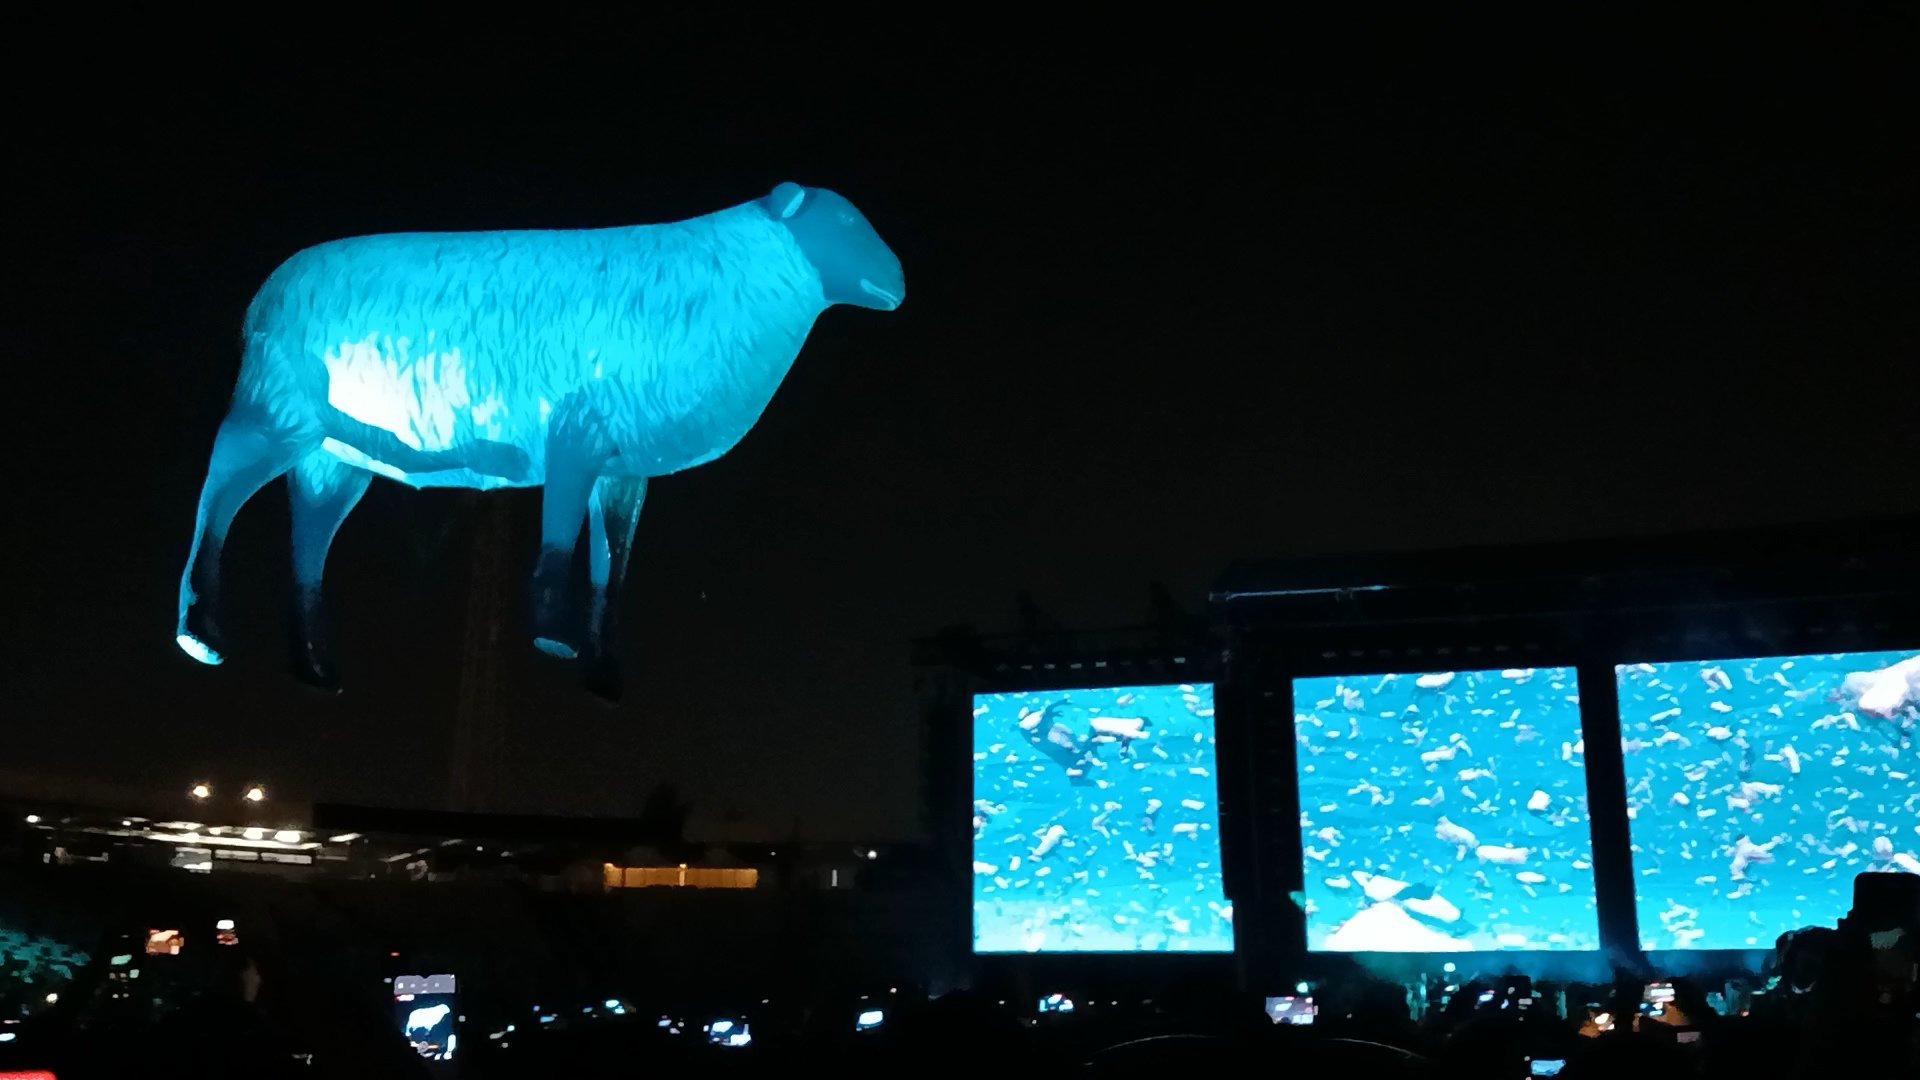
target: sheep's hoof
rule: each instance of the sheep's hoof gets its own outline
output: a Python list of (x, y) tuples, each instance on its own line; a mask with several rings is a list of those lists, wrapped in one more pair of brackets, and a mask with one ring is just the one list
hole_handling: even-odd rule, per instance
[(337, 671), (331, 661), (315, 653), (302, 649), (296, 649), (293, 658), (292, 668), (295, 679), (306, 686), (330, 695), (338, 695), (342, 690)]
[(574, 659), (580, 651), (567, 640), (574, 636), (567, 629), (573, 624), (572, 613), (566, 598), (567, 578), (564, 559), (556, 553), (546, 552), (533, 578), (531, 603), (532, 611), (531, 627), (533, 644), (541, 652), (549, 656), (567, 660)]
[(188, 655), (201, 664), (216, 665), (223, 663), (225, 652), (222, 637), (214, 620), (210, 605), (204, 600), (189, 607), (181, 631), (176, 636), (176, 644)]
[(574, 660), (577, 655), (577, 650), (569, 644), (552, 636), (542, 634), (534, 636), (533, 641), (535, 648), (546, 655), (564, 660)]
[(295, 679), (315, 691), (330, 697), (341, 695), (343, 689), (336, 671), (330, 667), (296, 670)]
[(197, 662), (211, 666), (220, 665), (224, 659), (223, 655), (217, 650), (192, 634), (184, 632), (176, 635), (176, 644), (184, 653)]
[(583, 663), (581, 686), (601, 702), (610, 705), (617, 705), (622, 698), (623, 684), (621, 670), (617, 661), (611, 657), (604, 656), (588, 657)]

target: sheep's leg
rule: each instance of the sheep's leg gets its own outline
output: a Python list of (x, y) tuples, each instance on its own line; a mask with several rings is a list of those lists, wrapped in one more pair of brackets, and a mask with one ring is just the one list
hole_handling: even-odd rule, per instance
[(372, 474), (351, 466), (320, 450), (302, 457), (289, 475), (292, 534), (294, 592), (292, 655), (294, 674), (301, 681), (318, 688), (338, 692), (339, 686), (329, 643), (331, 623), (323, 592), (324, 565), (336, 531), (367, 490)]
[(179, 589), (176, 644), (193, 659), (208, 664), (219, 664), (224, 659), (216, 619), (221, 551), (231, 523), (244, 503), (264, 485), (284, 473), (307, 450), (299, 433), (274, 429), (264, 418), (251, 414), (229, 415), (218, 429), (197, 509), (194, 541)]
[(546, 478), (543, 492), (541, 549), (532, 580), (534, 646), (542, 652), (563, 659), (574, 659), (580, 650), (574, 645), (576, 624), (568, 599), (573, 557), (595, 481), (613, 452), (596, 418), (576, 399), (555, 410), (549, 431), (546, 450)]
[(593, 694), (610, 703), (619, 701), (622, 688), (616, 642), (619, 598), (637, 524), (646, 493), (646, 477), (601, 476), (594, 485), (588, 511), (589, 537), (589, 576), (593, 589), (581, 684)]

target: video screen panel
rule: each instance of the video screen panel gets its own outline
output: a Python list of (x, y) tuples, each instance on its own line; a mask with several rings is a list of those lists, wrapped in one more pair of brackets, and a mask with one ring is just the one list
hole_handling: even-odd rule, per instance
[(457, 981), (453, 974), (438, 974), (425, 976), (403, 975), (393, 979), (395, 1017), (407, 1041), (422, 1058), (439, 1061), (453, 1061), (458, 1043), (457, 1024), (458, 1020)]
[(1301, 678), (1294, 681), (1308, 949), (1319, 952), (1587, 951), (1600, 948), (1578, 685), (1573, 667)]
[(1916, 721), (1920, 719), (1920, 650), (1624, 665), (1616, 668), (1636, 887), (1636, 907), (1642, 948), (1664, 950), (1771, 949), (1781, 933), (1809, 926), (1832, 926), (1851, 906), (1854, 877), (1861, 872), (1920, 872), (1920, 762), (1916, 762)]
[(987, 694), (974, 697), (974, 951), (981, 953), (1106, 952), (1231, 952), (1233, 945), (1231, 914), (1221, 874), (1212, 684), (1190, 684)]

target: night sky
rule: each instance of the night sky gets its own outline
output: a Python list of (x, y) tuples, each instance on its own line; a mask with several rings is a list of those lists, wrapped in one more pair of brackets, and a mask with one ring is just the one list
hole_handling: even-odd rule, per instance
[[(1577, 538), (1920, 510), (1916, 308), (1920, 247), (1913, 6), (1823, 6), (1798, 23), (1678, 22), (1662, 7), (1600, 23), (1373, 17), (1344, 24), (1037, 23), (918, 12), (834, 22), (810, 4), (685, 22), (496, 24), (483, 33), (356, 25), (108, 49), (84, 26), (15, 27), (5, 48), (9, 205), (0, 340), (12, 461), (1, 772), (34, 770), (172, 792), (193, 778), (266, 779), (282, 796), (422, 807), (446, 802), (472, 498), (378, 482), (339, 536), (329, 569), (346, 695), (321, 699), (286, 674), (286, 494), (273, 484), (243, 511), (227, 548), (227, 666), (199, 668), (172, 645), (175, 594), (207, 453), (232, 388), (245, 303), (275, 264), (309, 243), (367, 232), (633, 224), (687, 217), (760, 196), (787, 178), (836, 189), (857, 203), (904, 261), (910, 293), (899, 312), (829, 311), (755, 431), (722, 460), (653, 485), (625, 600), (628, 698), (617, 712), (597, 706), (513, 627), (504, 666), (514, 771), (500, 810), (631, 814), (655, 780), (676, 780), (709, 816), (737, 807), (749, 832), (883, 838), (912, 835), (920, 780), (908, 643), (953, 622), (1008, 630), (1021, 588), (1069, 625), (1105, 626), (1141, 619), (1154, 580), (1197, 611), (1211, 578), (1236, 557)], [(532, 559), (538, 493), (512, 493), (512, 588), (517, 606)]]

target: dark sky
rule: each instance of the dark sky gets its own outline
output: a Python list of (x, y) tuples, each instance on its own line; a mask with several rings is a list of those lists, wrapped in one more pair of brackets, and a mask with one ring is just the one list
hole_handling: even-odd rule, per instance
[[(444, 802), (462, 630), (470, 501), (379, 482), (342, 532), (329, 567), (348, 694), (322, 701), (284, 674), (286, 510), (279, 484), (248, 505), (229, 543), (226, 620), (238, 655), (219, 670), (193, 666), (172, 645), (174, 596), (206, 455), (237, 371), (236, 329), (251, 293), (276, 263), (308, 243), (375, 231), (616, 225), (682, 218), (759, 196), (785, 178), (830, 187), (855, 201), (904, 260), (910, 295), (900, 312), (830, 311), (757, 428), (723, 460), (653, 486), (627, 598), (627, 702), (599, 709), (513, 634), (504, 664), (514, 773), (503, 810), (628, 814), (655, 779), (679, 780), (709, 812), (736, 805), (761, 830), (884, 837), (911, 834), (919, 782), (908, 641), (952, 622), (1009, 627), (1017, 589), (1075, 625), (1134, 621), (1155, 579), (1197, 609), (1210, 579), (1233, 557), (1583, 537), (1919, 510), (1915, 303), (1920, 276), (1913, 7), (1837, 5), (1768, 25), (1746, 12), (1683, 26), (1658, 7), (1597, 23), (1373, 16), (1342, 24), (1038, 24), (928, 12), (832, 21), (811, 5), (683, 22), (501, 24), (473, 34), (388, 23), (202, 36), (191, 47), (129, 26), (125, 55), (84, 26), (15, 27), (5, 51), (10, 207), (0, 336), (14, 461), (4, 653), (5, 765), (172, 790), (194, 776), (266, 779), (287, 796), (433, 807)], [(517, 531), (511, 598), (531, 565), (536, 495), (508, 494)]]

